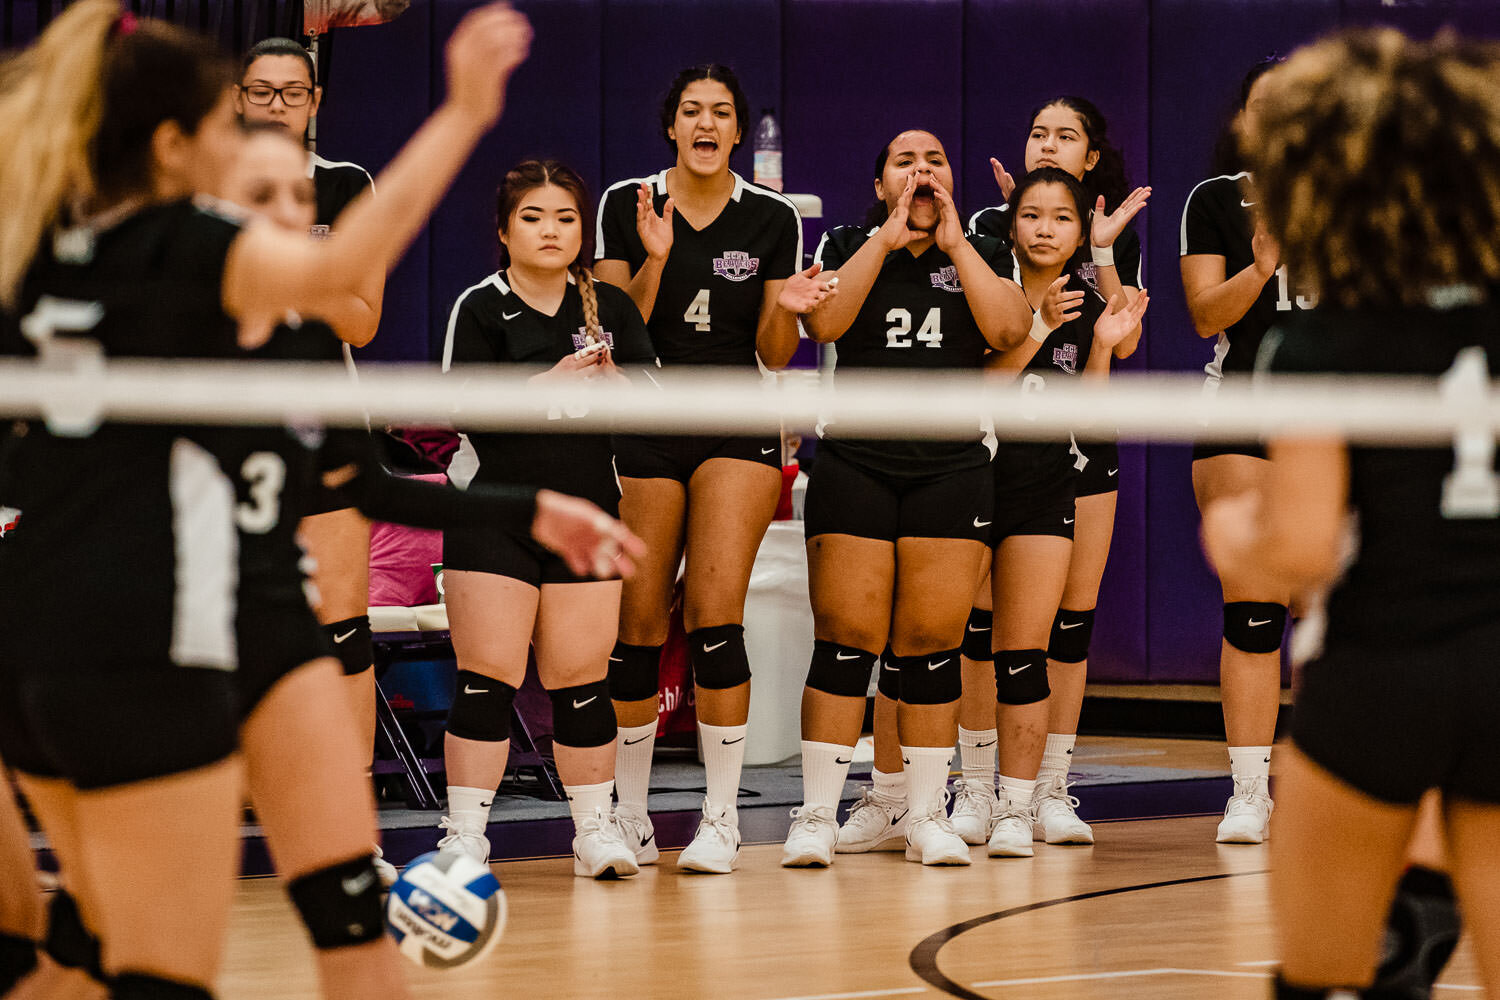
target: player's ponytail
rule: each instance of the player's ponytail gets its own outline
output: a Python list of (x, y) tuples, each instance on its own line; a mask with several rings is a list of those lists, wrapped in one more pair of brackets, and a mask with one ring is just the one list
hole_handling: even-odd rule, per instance
[(137, 19), (114, 0), (80, 0), (55, 19), (33, 45), (0, 67), (0, 132), (8, 141), (0, 151), (0, 191), (5, 192), (6, 208), (0, 219), (0, 303), (13, 308), (22, 280), (46, 232), (67, 211), (106, 208), (132, 197), (150, 197), (155, 169), (151, 143), (159, 125), (172, 120), (189, 136), (224, 97), (233, 72), (208, 40), (167, 24)]
[(0, 191), (5, 191), (6, 208), (0, 215), (0, 305), (15, 307), (20, 285), (43, 235), (69, 202), (88, 198), (94, 192), (89, 152), (99, 126), (104, 102), (102, 80), (108, 45), (113, 34), (127, 25), (117, 0), (81, 0), (56, 18), (32, 46), (0, 65), (0, 134), (8, 138), (0, 148)]
[(573, 269), (582, 302), (585, 324), (585, 340), (590, 345), (600, 343), (603, 339), (602, 327), (599, 320), (597, 295), (594, 278), (590, 270), (580, 264), (576, 264)]

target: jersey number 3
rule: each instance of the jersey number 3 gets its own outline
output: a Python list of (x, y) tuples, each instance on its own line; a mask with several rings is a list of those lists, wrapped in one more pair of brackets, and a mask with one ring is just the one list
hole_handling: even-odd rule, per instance
[[(887, 311), (886, 320), (891, 325), (887, 331), (887, 348), (909, 348), (913, 346), (911, 334), (913, 326), (913, 317), (909, 310), (898, 307)], [(940, 348), (942, 343), (941, 321), (941, 310), (937, 307), (931, 307), (916, 334), (916, 340), (932, 348)]]
[(252, 452), (243, 462), (240, 473), (248, 488), (249, 499), (236, 505), (236, 525), (247, 534), (264, 534), (275, 528), (280, 516), (280, 500), (286, 477), (286, 466), (282, 457), (273, 452)]
[(710, 289), (700, 289), (683, 315), (684, 322), (693, 325), (696, 332), (707, 333), (711, 331), (710, 298)]

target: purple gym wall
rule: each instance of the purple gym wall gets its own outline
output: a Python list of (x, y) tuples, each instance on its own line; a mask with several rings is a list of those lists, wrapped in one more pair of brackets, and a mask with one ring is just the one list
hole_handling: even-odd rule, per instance
[[(1056, 93), (1081, 93), (1101, 106), (1126, 157), (1132, 183), (1151, 183), (1154, 197), (1141, 222), (1147, 283), (1155, 294), (1143, 346), (1124, 368), (1194, 369), (1211, 353), (1187, 319), (1177, 268), (1179, 219), (1187, 193), (1208, 174), (1211, 146), (1244, 69), (1271, 51), (1284, 52), (1339, 25), (1387, 23), (1424, 35), (1448, 23), (1473, 34), (1500, 35), (1500, 8), (1490, 0), (1138, 0), (535, 0), (519, 3), (537, 25), (532, 57), (512, 84), (506, 116), (448, 197), (428, 233), (392, 279), (383, 329), (367, 357), (423, 360), (439, 348), (452, 298), (494, 266), (493, 190), (503, 168), (524, 155), (556, 155), (575, 165), (594, 189), (671, 164), (656, 118), (660, 98), (677, 69), (697, 62), (723, 61), (740, 72), (753, 111), (774, 106), (784, 130), (786, 189), (821, 195), (826, 219), (809, 225), (809, 248), (824, 226), (856, 221), (871, 199), (871, 166), (880, 146), (902, 128), (925, 127), (943, 139), (956, 168), (959, 201), (968, 212), (999, 200), (987, 160), (993, 154), (1018, 173), (1030, 110)], [(1186, 447), (1125, 447), (1116, 540), (1101, 596), (1091, 676), (1097, 680), (1216, 682), (1222, 598), (1199, 550)], [(433, 0), (388, 26), (341, 31), (322, 132), (324, 154), (379, 167), (441, 92), (440, 43), (469, 1)], [(748, 142), (733, 158), (734, 169), (749, 174)]]
[[(1132, 183), (1153, 185), (1153, 199), (1141, 222), (1147, 283), (1155, 295), (1142, 348), (1124, 367), (1187, 371), (1201, 366), (1211, 353), (1188, 322), (1177, 269), (1179, 219), (1187, 193), (1208, 174), (1211, 145), (1245, 68), (1271, 51), (1284, 52), (1337, 26), (1387, 23), (1424, 36), (1448, 24), (1470, 34), (1500, 36), (1500, 6), (1492, 0), (735, 0), (517, 0), (537, 28), (531, 58), (513, 80), (504, 116), (390, 280), (381, 334), (360, 356), (370, 360), (427, 360), (439, 351), (452, 299), (495, 266), (494, 189), (504, 168), (527, 155), (557, 156), (575, 165), (593, 189), (671, 165), (656, 119), (659, 100), (679, 67), (714, 60), (737, 68), (750, 99), (753, 126), (761, 107), (775, 107), (784, 132), (786, 189), (821, 195), (827, 218), (809, 225), (809, 248), (824, 226), (856, 221), (871, 199), (871, 168), (878, 149), (901, 128), (927, 127), (943, 140), (956, 167), (959, 203), (969, 211), (998, 200), (987, 160), (992, 154), (1018, 172), (1030, 109), (1049, 96), (1074, 92), (1093, 99), (1109, 117), (1112, 138), (1125, 152)], [(1217, 674), (1221, 596), (1199, 550), (1186, 447), (1125, 447), (1116, 542), (1102, 592), (1091, 673), (1098, 680), (1214, 682)], [(320, 152), (379, 170), (442, 95), (442, 41), (473, 0), (426, 0), (390, 25), (339, 30), (321, 125)], [(7, 7), (6, 37), (24, 42), (41, 9), (58, 7), (58, 0), (20, 0)], [(278, 16), (282, 0), (255, 0), (256, 15)], [(750, 172), (748, 141), (731, 162), (742, 175)]]

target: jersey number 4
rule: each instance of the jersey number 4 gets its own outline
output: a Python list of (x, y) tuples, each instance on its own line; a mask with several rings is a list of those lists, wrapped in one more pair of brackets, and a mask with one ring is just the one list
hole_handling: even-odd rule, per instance
[[(909, 310), (898, 307), (890, 310), (886, 315), (886, 320), (890, 325), (887, 331), (887, 348), (910, 348), (914, 344), (911, 334), (913, 327), (913, 317)], [(943, 336), (941, 330), (941, 310), (937, 307), (932, 307), (928, 311), (920, 327), (916, 332), (915, 339), (932, 348), (941, 348)]]
[(700, 289), (683, 315), (684, 322), (693, 325), (696, 332), (707, 333), (711, 331), (710, 298), (710, 289)]

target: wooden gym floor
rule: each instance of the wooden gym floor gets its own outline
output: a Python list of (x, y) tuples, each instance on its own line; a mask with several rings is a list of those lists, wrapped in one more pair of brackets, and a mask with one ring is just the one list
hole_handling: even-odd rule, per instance
[[(674, 851), (636, 878), (602, 884), (573, 877), (568, 857), (495, 864), (508, 896), (510, 920), (498, 950), (476, 966), (441, 973), (408, 967), (415, 996), (437, 1000), (588, 998), (721, 998), (725, 1000), (847, 1000), (893, 997), (1026, 998), (1030, 1000), (1188, 1000), (1265, 1000), (1274, 948), (1266, 891), (1266, 848), (1214, 844), (1215, 815), (1096, 824), (1095, 847), (1038, 846), (1035, 859), (988, 859), (979, 847), (969, 868), (925, 869), (891, 853), (839, 857), (831, 870), (780, 869), (780, 842), (747, 844), (732, 876), (688, 876), (676, 871)], [(277, 880), (259, 877), (241, 881), (220, 989), (225, 1000), (318, 1000), (310, 948)], [(1460, 947), (1435, 995), (1439, 999), (1480, 996), (1477, 970), (1466, 944)], [(1211, 756), (1210, 748), (1184, 741), (1162, 741), (1179, 747), (1170, 755), (1179, 767)]]

